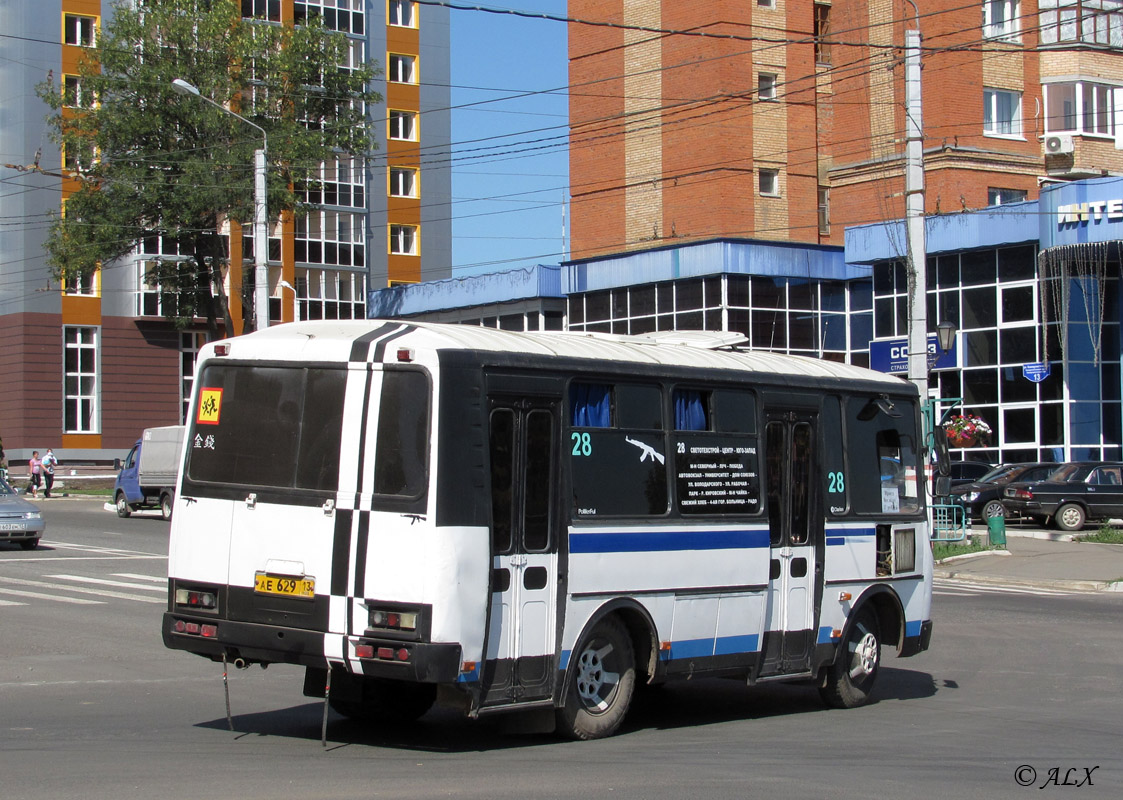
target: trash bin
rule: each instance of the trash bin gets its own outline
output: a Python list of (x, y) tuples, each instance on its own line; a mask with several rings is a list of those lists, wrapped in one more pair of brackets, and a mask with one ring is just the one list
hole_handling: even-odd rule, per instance
[(988, 538), (991, 546), (1006, 546), (1006, 538), (1005, 517), (1002, 515), (987, 517)]

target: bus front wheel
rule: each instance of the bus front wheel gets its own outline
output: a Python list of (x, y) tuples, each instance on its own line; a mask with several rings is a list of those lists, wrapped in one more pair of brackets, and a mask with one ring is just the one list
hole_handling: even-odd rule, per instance
[(128, 518), (132, 512), (124, 492), (120, 491), (119, 490), (115, 498), (115, 510), (119, 518)]
[(585, 740), (602, 738), (612, 735), (622, 723), (631, 701), (635, 686), (636, 673), (633, 649), (627, 630), (616, 617), (606, 617), (597, 623), (574, 652), (564, 704), (557, 712), (558, 730), (571, 738)]
[(861, 610), (851, 626), (842, 650), (828, 671), (826, 684), (820, 688), (820, 693), (826, 705), (836, 708), (854, 708), (868, 703), (880, 665), (881, 646), (878, 619), (869, 607)]

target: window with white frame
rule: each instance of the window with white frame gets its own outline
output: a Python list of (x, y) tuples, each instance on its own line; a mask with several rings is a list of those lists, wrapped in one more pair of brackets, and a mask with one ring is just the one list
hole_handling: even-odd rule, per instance
[(418, 237), (418, 227), (413, 225), (391, 224), (389, 228), (389, 253), (397, 255), (417, 255)]
[(77, 75), (65, 74), (63, 78), (63, 102), (65, 106), (76, 108), (88, 108), (94, 105), (93, 93), (85, 88), (83, 80)]
[(96, 43), (96, 18), (88, 16), (69, 14), (64, 14), (64, 44), (83, 47), (94, 47)]
[(761, 72), (758, 75), (757, 100), (772, 100), (776, 99), (776, 95), (777, 75), (773, 73)]
[(363, 273), (328, 269), (296, 268), (294, 278), (295, 286), (296, 320), (343, 319), (362, 319), (366, 317), (366, 298), (365, 277)]
[[(181, 292), (172, 285), (166, 285), (161, 279), (161, 273), (170, 276), (170, 270), (174, 268), (179, 282), (186, 287), (193, 283), (192, 272), (196, 267), (193, 261), (186, 260), (180, 261), (173, 260), (160, 262), (147, 260), (137, 262), (139, 273), (137, 303), (137, 317), (178, 317), (181, 313)], [(190, 313), (191, 302), (189, 298), (184, 298), (183, 313)]]
[(1044, 85), (1046, 113), (1045, 128), (1047, 133), (1065, 132), (1086, 135), (1113, 136), (1115, 132), (1114, 117), (1114, 97), (1116, 86), (1084, 81), (1075, 82), (1051, 83)]
[(389, 54), (388, 59), (389, 69), (387, 81), (398, 83), (407, 83), (411, 84), (417, 82), (416, 71), (416, 57), (411, 55), (395, 54)]
[(1024, 201), (1027, 199), (1027, 191), (1025, 190), (1000, 188), (996, 187), (988, 187), (988, 206), (995, 206)]
[(761, 195), (770, 196), (779, 196), (779, 170), (775, 169), (758, 169), (758, 190)]
[(1021, 92), (996, 89), (984, 89), (984, 134), (995, 136), (1022, 136), (1022, 124), (1021, 103), (1022, 97)]
[(241, 13), (243, 18), (254, 18), (265, 19), (272, 22), (281, 22), (280, 0), (241, 0)]
[(1081, 43), (1123, 50), (1123, 0), (1038, 0), (1041, 44), (1046, 45), (1072, 43)]
[(327, 29), (347, 33), (364, 34), (365, 30), (364, 0), (294, 0), (294, 22), (300, 25), (308, 19), (317, 18), (322, 20)]
[(400, 140), (415, 141), (417, 137), (416, 112), (392, 110), (389, 113), (389, 138), (393, 140)]
[(414, 3), (410, 0), (389, 0), (388, 11), (388, 25), (403, 27), (417, 27), (416, 21)]
[(201, 332), (183, 332), (181, 336), (180, 347), (181, 369), (181, 422), (186, 424), (189, 405), (195, 377), (195, 366), (199, 351), (206, 342), (206, 334)]
[(294, 244), (295, 260), (299, 263), (365, 267), (365, 214), (321, 209), (314, 209), (296, 216)]
[(90, 271), (76, 271), (72, 274), (65, 275), (63, 279), (63, 290), (66, 295), (89, 296), (97, 296), (97, 269)]
[(820, 234), (825, 235), (830, 235), (830, 191), (829, 187), (819, 186), (817, 192), (818, 228)]
[(365, 208), (365, 162), (360, 158), (342, 157), (334, 160), (323, 162), (309, 174), (310, 182), (301, 184), (297, 191), (305, 203), (360, 208)]
[(1020, 10), (1020, 0), (983, 0), (983, 21), (984, 35), (988, 38), (1013, 38), (1020, 32), (1019, 18)]
[(98, 329), (94, 327), (65, 326), (63, 331), (64, 335), (64, 430), (68, 433), (98, 433)]
[(395, 197), (418, 197), (418, 170), (410, 168), (396, 167), (391, 167), (389, 171), (389, 195)]

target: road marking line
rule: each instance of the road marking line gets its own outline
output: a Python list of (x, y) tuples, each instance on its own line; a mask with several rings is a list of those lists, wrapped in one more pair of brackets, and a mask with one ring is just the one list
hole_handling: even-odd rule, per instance
[(166, 588), (167, 580), (167, 576), (155, 576), (131, 573), (115, 573), (114, 576), (119, 577), (149, 581), (162, 584), (162, 588)]
[[(26, 586), (54, 589), (111, 598), (131, 600), (150, 603), (165, 604), (166, 599), (97, 589), (93, 589), (70, 585), (27, 580), (5, 577), (2, 582)], [(49, 595), (42, 595), (54, 599), (62, 599)], [(92, 602), (90, 601), (74, 601), (78, 602)]]
[(13, 601), (0, 600), (0, 606), (26, 606), (29, 604), (21, 602)]
[(136, 589), (145, 591), (158, 592), (162, 593), (166, 591), (166, 587), (158, 586), (152, 586), (97, 578), (63, 574), (52, 574), (44, 577), (55, 579), (89, 583), (120, 588)]
[(142, 551), (137, 551), (123, 548), (109, 547), (51, 540), (51, 544), (56, 547), (94, 553), (103, 553), (107, 555), (155, 555)]
[(35, 592), (25, 591), (0, 587), (0, 594), (31, 598), (43, 599), (47, 600), (67, 603), (88, 605), (95, 604), (104, 604), (104, 601), (98, 601), (75, 598), (69, 598)]

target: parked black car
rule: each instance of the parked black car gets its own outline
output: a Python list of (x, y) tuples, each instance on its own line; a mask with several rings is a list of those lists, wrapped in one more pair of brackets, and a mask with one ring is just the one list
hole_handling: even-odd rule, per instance
[(1123, 516), (1123, 462), (1071, 462), (1061, 465), (1047, 480), (1035, 482), (1020, 482), (1008, 484), (1003, 491), (1003, 502), (1010, 511), (1030, 516), (1042, 525), (1052, 519), (1061, 530), (1080, 531), (1088, 519), (1104, 519)]
[(1002, 495), (1006, 485), (1016, 482), (1035, 482), (1045, 480), (1062, 465), (1055, 462), (1034, 462), (1030, 463), (1008, 464), (996, 466), (976, 481), (952, 486), (951, 498), (965, 506), (971, 518), (984, 521), (988, 517), (1009, 516), (1009, 511), (1003, 501)]
[(974, 461), (951, 461), (950, 470), (951, 486), (955, 486), (980, 480), (996, 467), (986, 462)]

